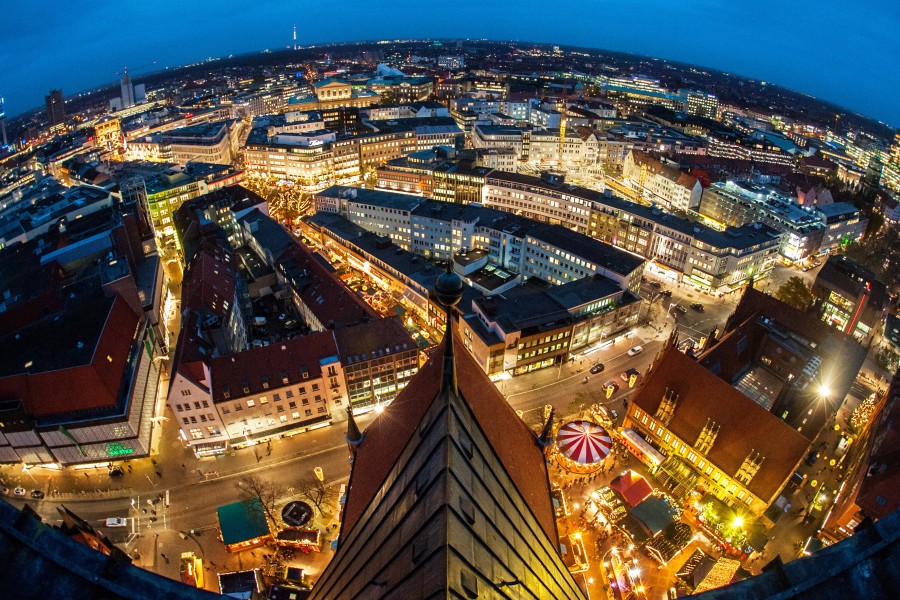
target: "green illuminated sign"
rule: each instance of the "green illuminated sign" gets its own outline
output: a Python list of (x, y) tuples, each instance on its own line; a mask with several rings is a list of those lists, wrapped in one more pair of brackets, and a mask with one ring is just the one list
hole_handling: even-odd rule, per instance
[(127, 447), (120, 443), (110, 443), (105, 446), (105, 450), (109, 456), (117, 456), (128, 455), (133, 454), (134, 450), (133, 448)]

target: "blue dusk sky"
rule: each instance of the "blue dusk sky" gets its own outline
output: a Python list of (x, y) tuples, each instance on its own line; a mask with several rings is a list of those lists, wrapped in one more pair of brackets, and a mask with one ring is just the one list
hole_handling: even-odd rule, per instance
[(833, 102), (896, 127), (900, 125), (900, 52), (897, 41), (900, 28), (900, 0), (791, 0), (645, 0), (638, 2), (618, 0), (572, 0), (562, 3), (528, 0), (491, 2), (466, 0), (444, 3), (414, 1), (350, 0), (338, 1), (314, 0), (197, 1), (187, 0), (76, 0), (67, 3), (2, 0), (0, 7), (0, 88), (9, 116), (40, 105), (49, 89), (61, 87), (67, 96), (116, 79), (125, 65), (133, 69), (152, 63), (172, 67), (202, 59), (284, 47), (290, 43), (292, 25), (297, 23), (300, 44), (395, 38), (483, 38), (554, 43), (636, 53), (695, 64), (768, 81)]

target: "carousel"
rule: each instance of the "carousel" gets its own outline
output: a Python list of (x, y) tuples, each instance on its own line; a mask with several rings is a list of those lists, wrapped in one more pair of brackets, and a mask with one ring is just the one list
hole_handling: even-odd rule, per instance
[(612, 443), (609, 433), (601, 426), (591, 421), (583, 420), (569, 422), (559, 428), (556, 437), (557, 456), (559, 464), (570, 472), (584, 474), (593, 472), (599, 469), (606, 457), (610, 454)]

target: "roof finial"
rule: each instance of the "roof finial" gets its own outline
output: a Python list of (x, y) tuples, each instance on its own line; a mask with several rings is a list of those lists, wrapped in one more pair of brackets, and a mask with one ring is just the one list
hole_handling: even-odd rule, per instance
[(352, 463), (357, 453), (359, 446), (364, 440), (365, 434), (360, 431), (353, 415), (353, 409), (351, 404), (347, 407), (348, 419), (347, 431), (345, 438), (348, 444), (351, 453), (350, 460)]
[(553, 444), (552, 429), (555, 413), (555, 407), (552, 406), (548, 414), (542, 430), (536, 441), (538, 445), (543, 449), (545, 449)]
[(444, 375), (442, 389), (452, 389), (453, 393), (458, 393), (453, 350), (452, 314), (454, 306), (462, 299), (463, 283), (461, 279), (452, 269), (452, 257), (448, 263), (446, 272), (438, 276), (434, 288), (435, 295), (439, 302), (444, 306), (446, 323), (444, 339)]

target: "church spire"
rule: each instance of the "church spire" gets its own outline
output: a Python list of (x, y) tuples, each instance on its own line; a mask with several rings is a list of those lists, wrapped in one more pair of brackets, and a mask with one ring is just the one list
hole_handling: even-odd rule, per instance
[(444, 338), (444, 368), (442, 384), (442, 391), (450, 389), (454, 394), (458, 393), (454, 355), (452, 320), (453, 307), (462, 299), (463, 283), (461, 279), (452, 269), (452, 257), (446, 271), (437, 278), (434, 288), (435, 296), (444, 307), (446, 324)]

